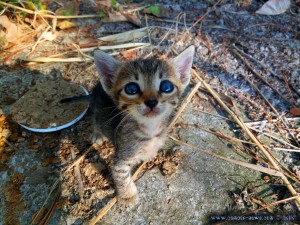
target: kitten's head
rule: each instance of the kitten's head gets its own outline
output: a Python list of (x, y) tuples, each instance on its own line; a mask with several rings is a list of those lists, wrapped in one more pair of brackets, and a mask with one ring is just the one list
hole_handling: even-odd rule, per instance
[(121, 63), (109, 55), (101, 51), (95, 51), (95, 62), (97, 70), (100, 76), (100, 81), (105, 91), (113, 100), (119, 109), (129, 114), (140, 123), (147, 121), (159, 121), (169, 115), (176, 106), (182, 93), (190, 80), (190, 71), (192, 64), (194, 52), (194, 46), (191, 46), (175, 58), (168, 61), (164, 61), (156, 59), (137, 60)]

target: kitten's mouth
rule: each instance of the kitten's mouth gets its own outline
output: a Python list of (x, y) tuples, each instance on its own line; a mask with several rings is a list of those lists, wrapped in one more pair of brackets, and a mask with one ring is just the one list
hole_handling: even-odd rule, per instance
[(161, 110), (157, 107), (151, 108), (147, 107), (139, 112), (141, 113), (141, 114), (146, 117), (154, 117), (160, 114)]

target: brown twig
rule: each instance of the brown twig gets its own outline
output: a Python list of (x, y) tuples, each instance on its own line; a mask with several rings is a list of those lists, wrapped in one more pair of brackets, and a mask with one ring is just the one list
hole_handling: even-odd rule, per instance
[[(282, 79), (284, 82), (291, 98), (293, 99), (294, 102), (295, 100), (295, 99), (291, 90), (291, 88), (287, 79), (285, 70), (284, 69), (282, 56), (282, 54), (280, 58), (281, 64), (281, 71)], [(298, 94), (297, 91), (294, 93)]]
[(55, 209), (55, 207), (60, 196), (61, 190), (60, 186), (53, 201), (49, 209), (46, 214), (42, 220), (39, 224), (40, 225), (47, 225)]

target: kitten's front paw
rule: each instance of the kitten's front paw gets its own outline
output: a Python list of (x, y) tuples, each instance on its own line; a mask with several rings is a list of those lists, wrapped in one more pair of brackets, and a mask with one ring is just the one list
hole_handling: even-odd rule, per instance
[(139, 198), (137, 194), (129, 198), (124, 198), (120, 196), (118, 196), (118, 203), (121, 207), (128, 208), (132, 208), (139, 202)]
[(95, 143), (99, 145), (102, 145), (104, 142), (108, 140), (107, 137), (103, 136), (104, 135), (99, 135), (93, 134), (90, 138), (91, 143)]
[(138, 202), (139, 201), (137, 189), (135, 183), (131, 181), (126, 191), (119, 191), (118, 196), (118, 204), (122, 206), (122, 207), (126, 207), (131, 208), (135, 206)]

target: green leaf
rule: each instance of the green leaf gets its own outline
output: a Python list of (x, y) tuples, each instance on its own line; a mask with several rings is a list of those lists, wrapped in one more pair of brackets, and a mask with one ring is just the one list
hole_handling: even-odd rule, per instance
[(44, 10), (46, 9), (46, 5), (42, 4), (40, 0), (28, 0), (24, 3), (26, 3), (28, 8), (32, 10)]
[(78, 15), (79, 8), (78, 1), (69, 1), (66, 3), (61, 7), (56, 10), (56, 15), (60, 15), (69, 16)]
[(113, 7), (117, 5), (117, 0), (111, 0), (111, 4)]
[(107, 15), (106, 14), (104, 9), (100, 9), (100, 12), (97, 14), (102, 18), (103, 18)]
[(153, 6), (148, 7), (147, 10), (148, 12), (153, 14), (156, 15), (160, 15), (161, 13), (160, 7), (158, 6), (153, 5)]

